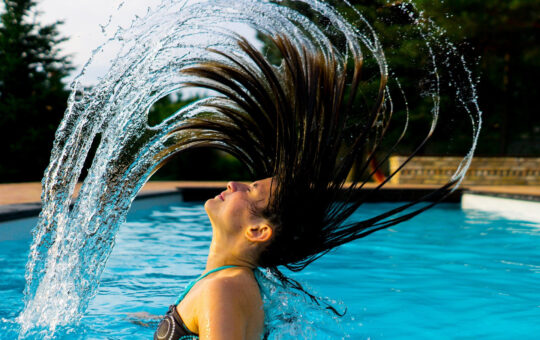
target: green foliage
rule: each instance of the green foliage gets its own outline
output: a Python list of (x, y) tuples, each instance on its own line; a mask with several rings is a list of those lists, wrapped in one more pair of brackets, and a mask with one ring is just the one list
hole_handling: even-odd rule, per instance
[[(424, 72), (429, 64), (422, 37), (410, 22), (411, 18), (403, 14), (403, 7), (416, 18), (420, 11), (444, 30), (444, 34), (464, 57), (478, 83), (477, 89), (480, 107), (484, 114), (484, 122), (476, 154), (487, 156), (505, 155), (514, 156), (540, 156), (540, 116), (535, 114), (540, 88), (535, 85), (540, 75), (540, 46), (538, 42), (540, 7), (535, 0), (464, 0), (448, 1), (414, 0), (409, 4), (405, 1), (373, 0), (356, 0), (350, 2), (374, 27), (382, 44), (391, 70), (398, 76), (409, 102), (411, 124), (406, 138), (397, 151), (401, 153), (410, 153), (426, 134), (431, 118), (431, 106), (426, 98), (416, 95), (422, 89), (417, 82), (426, 76)], [(462, 154), (470, 147), (471, 137), (470, 121), (463, 115), (456, 116), (455, 111), (456, 104), (453, 95), (444, 87), (447, 80), (443, 78), (440, 121), (432, 139), (420, 153), (434, 155)], [(392, 143), (402, 130), (399, 118), (403, 116), (403, 109), (396, 112), (397, 123), (390, 126), (387, 136)], [(328, 0), (346, 17), (354, 21), (354, 14), (341, 0)], [(263, 39), (265, 52), (275, 64), (279, 64), (279, 57), (272, 46)], [(369, 87), (375, 85), (370, 77), (364, 77), (365, 97), (369, 98)], [(302, 12), (302, 7), (297, 6), (294, 1), (284, 1)], [(324, 18), (310, 18), (324, 24)], [(368, 73), (371, 66), (367, 60), (365, 67)], [(439, 62), (444, 62), (444, 56), (436, 56)]]
[(68, 93), (64, 88), (62, 80), (72, 68), (67, 58), (59, 53), (58, 44), (66, 39), (58, 36), (57, 27), (60, 22), (45, 26), (30, 22), (28, 16), (35, 5), (33, 0), (4, 0), (5, 11), (0, 18), (0, 143), (3, 147), (2, 159), (0, 163), (0, 181), (11, 182), (40, 180), (48, 163), (55, 131), (65, 110)]
[(484, 114), (484, 126), (479, 141), (477, 154), (489, 155), (540, 156), (540, 117), (536, 113), (536, 101), (539, 95), (539, 87), (535, 85), (540, 75), (540, 47), (538, 40), (540, 21), (540, 8), (538, 1), (530, 0), (481, 0), (439, 1), (417, 0), (416, 2), (441, 26), (445, 29), (447, 34), (469, 61), (479, 58), (479, 63), (475, 64), (471, 63), (473, 73), (479, 76), (479, 102)]

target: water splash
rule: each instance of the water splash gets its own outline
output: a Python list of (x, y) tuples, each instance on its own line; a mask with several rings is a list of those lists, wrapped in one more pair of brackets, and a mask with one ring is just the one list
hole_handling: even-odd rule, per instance
[[(57, 131), (50, 162), (42, 182), (42, 211), (35, 229), (26, 272), (25, 307), (18, 319), (22, 335), (38, 331), (45, 338), (53, 337), (60, 327), (78, 322), (96, 291), (99, 279), (114, 244), (116, 231), (124, 220), (133, 199), (161, 162), (182, 149), (171, 148), (186, 132), (169, 133), (184, 124), (185, 120), (209, 112), (203, 105), (217, 99), (210, 96), (185, 107), (158, 125), (151, 127), (147, 124), (149, 108), (161, 98), (184, 88), (190, 77), (179, 72), (184, 68), (208, 60), (224, 61), (221, 56), (207, 51), (211, 48), (235, 55), (241, 54), (231, 25), (246, 25), (266, 35), (287, 35), (297, 45), (320, 50), (328, 56), (333, 54), (342, 58), (360, 58), (371, 65), (379, 80), (390, 80), (384, 90), (385, 104), (374, 128), (376, 136), (381, 135), (386, 122), (392, 118), (396, 104), (392, 99), (400, 98), (402, 108), (407, 108), (407, 98), (399, 86), (400, 78), (389, 68), (378, 36), (366, 18), (352, 7), (347, 19), (324, 2), (315, 0), (289, 1), (218, 0), (188, 1), (163, 0), (159, 5), (149, 9), (145, 16), (137, 17), (127, 27), (119, 27), (114, 33), (107, 35), (111, 20), (103, 28), (107, 41), (95, 51), (79, 76), (75, 78), (65, 115)], [(481, 122), (473, 81), (464, 60), (453, 61), (458, 54), (453, 45), (434, 32), (435, 25), (415, 12), (415, 26), (424, 36), (423, 50), (431, 60), (424, 84), (429, 84), (421, 95), (431, 103), (432, 121), (426, 136), (433, 134), (439, 115), (441, 74), (452, 64), (453, 73), (457, 68), (462, 78), (450, 76), (457, 100), (472, 123), (472, 141), (470, 150), (452, 177), (461, 181), (471, 160)], [(94, 65), (95, 59), (109, 53), (115, 55), (97, 85), (91, 88), (85, 88), (86, 70)], [(100, 140), (96, 154), (77, 198), (73, 198), (74, 189), (92, 144), (99, 136)], [(435, 56), (442, 52), (452, 57), (448, 65), (440, 64)], [(407, 110), (401, 136), (409, 125)]]
[[(353, 317), (347, 315), (339, 317), (308, 298), (305, 294), (286, 287), (268, 270), (259, 270), (254, 272), (260, 288), (264, 306), (265, 318), (265, 331), (269, 334), (268, 339), (347, 339), (355, 330), (351, 328)], [(324, 303), (333, 306), (338, 306), (336, 301), (325, 299)], [(341, 305), (337, 307), (343, 312), (347, 309)]]

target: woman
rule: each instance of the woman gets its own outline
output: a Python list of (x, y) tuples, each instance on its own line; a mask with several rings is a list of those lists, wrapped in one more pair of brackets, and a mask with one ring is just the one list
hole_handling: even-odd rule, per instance
[[(223, 60), (197, 64), (182, 71), (194, 78), (188, 85), (203, 87), (220, 92), (223, 96), (206, 103), (208, 114), (191, 120), (172, 133), (179, 133), (178, 146), (215, 147), (229, 152), (245, 163), (260, 180), (249, 184), (230, 182), (226, 191), (206, 202), (205, 207), (213, 228), (213, 235), (205, 272), (173, 305), (155, 333), (155, 339), (186, 339), (198, 336), (202, 339), (260, 339), (264, 329), (262, 303), (253, 269), (259, 267), (269, 268), (284, 283), (301, 290), (301, 286), (281, 273), (278, 265), (297, 271), (337, 246), (408, 219), (436, 203), (432, 203), (413, 211), (403, 212), (422, 200), (415, 201), (364, 221), (347, 221), (348, 217), (366, 200), (357, 191), (379, 167), (379, 163), (367, 174), (368, 165), (381, 140), (380, 130), (375, 127), (386, 107), (385, 94), (386, 75), (381, 75), (378, 94), (369, 112), (356, 107), (354, 99), (359, 89), (362, 59), (359, 55), (352, 58), (329, 51), (315, 44), (300, 47), (286, 36), (266, 37), (272, 41), (282, 57), (281, 66), (273, 65), (242, 37), (237, 38), (242, 55), (229, 55), (213, 50)], [(441, 200), (453, 181), (430, 195), (434, 201)], [(354, 165), (361, 180), (345, 183)], [(371, 150), (368, 157), (364, 157), (365, 149)], [(392, 173), (379, 187), (391, 178)]]
[(253, 271), (258, 265), (260, 254), (273, 237), (273, 227), (260, 213), (267, 204), (271, 187), (271, 179), (267, 178), (248, 185), (243, 183), (230, 182), (224, 192), (206, 202), (205, 207), (212, 226), (213, 234), (204, 277), (186, 290), (177, 303), (170, 308), (168, 315), (160, 324), (155, 334), (154, 339), (179, 339), (196, 338), (197, 333), (200, 339), (260, 339), (264, 326), (264, 316), (262, 300)]

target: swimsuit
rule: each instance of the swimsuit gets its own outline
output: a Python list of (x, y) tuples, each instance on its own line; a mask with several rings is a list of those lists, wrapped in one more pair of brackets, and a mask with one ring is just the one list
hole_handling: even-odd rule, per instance
[(174, 304), (170, 306), (166, 314), (160, 323), (154, 335), (154, 340), (197, 340), (199, 339), (198, 335), (190, 331), (186, 326), (177, 311), (176, 307), (188, 293), (195, 284), (210, 274), (217, 271), (238, 266), (231, 265), (226, 266), (222, 266), (209, 271), (190, 283), (186, 288), (183, 293), (179, 296)]
[(157, 329), (154, 334), (154, 340), (197, 340), (199, 339), (198, 335), (190, 331), (185, 325), (183, 321), (178, 313), (176, 309), (176, 305), (171, 305), (165, 316), (159, 324)]

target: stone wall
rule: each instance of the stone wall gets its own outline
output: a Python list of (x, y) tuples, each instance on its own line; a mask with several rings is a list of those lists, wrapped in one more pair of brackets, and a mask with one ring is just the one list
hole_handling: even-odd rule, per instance
[[(465, 177), (463, 184), (468, 185), (540, 185), (540, 158), (516, 157), (474, 157)], [(457, 157), (443, 157), (417, 156), (408, 162), (390, 181), (390, 183), (399, 184), (443, 184), (447, 182), (455, 171), (463, 158)], [(406, 157), (402, 156), (394, 156), (390, 158), (390, 173), (394, 171), (405, 161)]]

